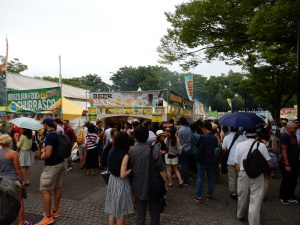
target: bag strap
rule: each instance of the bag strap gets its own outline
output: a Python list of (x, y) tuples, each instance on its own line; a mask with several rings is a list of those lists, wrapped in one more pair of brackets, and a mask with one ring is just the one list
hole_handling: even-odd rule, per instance
[(230, 147), (229, 147), (228, 151), (229, 153), (231, 149), (235, 142), (238, 138), (240, 135), (240, 133), (238, 132), (236, 132), (231, 143)]
[(250, 157), (252, 150), (256, 142), (257, 144), (257, 149), (259, 145), (259, 142), (254, 141), (251, 146), (249, 150), (247, 155), (247, 159)]

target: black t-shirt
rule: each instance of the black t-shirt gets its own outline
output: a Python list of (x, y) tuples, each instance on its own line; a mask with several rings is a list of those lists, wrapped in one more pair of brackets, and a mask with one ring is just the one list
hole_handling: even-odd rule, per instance
[(284, 134), (280, 136), (280, 144), (287, 145), (287, 153), (289, 164), (293, 165), (297, 165), (299, 161), (299, 152), (296, 135), (289, 135), (286, 133), (284, 133)]
[(63, 160), (57, 157), (58, 137), (56, 131), (51, 131), (46, 134), (45, 142), (45, 146), (50, 145), (53, 147), (51, 156), (49, 158), (45, 159), (45, 165), (50, 166), (56, 165), (62, 162), (63, 162)]
[(115, 176), (120, 177), (120, 171), (123, 159), (126, 154), (128, 154), (128, 152), (126, 150), (113, 148), (109, 154), (108, 159), (108, 168), (109, 172), (113, 174)]

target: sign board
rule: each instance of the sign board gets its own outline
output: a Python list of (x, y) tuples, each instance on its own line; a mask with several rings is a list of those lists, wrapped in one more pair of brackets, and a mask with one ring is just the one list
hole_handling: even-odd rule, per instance
[(56, 113), (58, 114), (62, 112), (62, 108), (61, 87), (55, 87), (53, 88), (36, 89), (26, 90), (19, 90), (7, 91), (7, 101), (6, 112), (15, 113), (35, 113), (39, 114), (48, 113)]
[(163, 122), (163, 116), (161, 115), (152, 115), (152, 122), (159, 122), (159, 123)]

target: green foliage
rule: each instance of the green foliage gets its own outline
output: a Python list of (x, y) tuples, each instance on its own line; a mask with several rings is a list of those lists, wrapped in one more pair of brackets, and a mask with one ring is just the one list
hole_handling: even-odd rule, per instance
[[(90, 90), (92, 92), (98, 92), (103, 91), (101, 92), (109, 91), (110, 87), (109, 85), (102, 81), (101, 77), (96, 74), (87, 74), (89, 75), (78, 77), (68, 78), (64, 78), (62, 79), (62, 83), (67, 84), (72, 86)], [(59, 78), (57, 77), (44, 76), (42, 79), (54, 82), (59, 82)], [(38, 78), (40, 77), (35, 77)]]
[[(267, 0), (263, 1), (255, 0), (209, 0), (205, 1), (194, 1), (177, 5), (175, 13), (166, 13), (167, 19), (172, 25), (168, 32), (161, 40), (161, 44), (158, 50), (161, 60), (161, 62), (170, 64), (174, 62), (181, 62), (182, 67), (185, 69), (196, 66), (203, 60), (209, 61), (213, 59), (226, 60), (227, 63), (233, 63), (242, 65), (249, 73), (248, 81), (243, 83), (242, 87), (246, 90), (245, 84), (251, 84), (253, 92), (251, 95), (258, 103), (264, 105), (273, 112), (273, 115), (278, 121), (280, 108), (285, 106), (292, 99), (296, 92), (296, 82), (291, 82), (296, 80), (296, 72), (297, 20), (300, 16), (300, 1), (288, 0)], [(214, 104), (218, 104), (217, 98)], [(248, 93), (244, 91), (244, 96)]]

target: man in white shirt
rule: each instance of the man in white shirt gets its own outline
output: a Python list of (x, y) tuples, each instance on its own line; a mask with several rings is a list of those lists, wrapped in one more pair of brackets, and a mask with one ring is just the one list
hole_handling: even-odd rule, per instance
[(238, 128), (236, 128), (230, 127), (230, 133), (224, 137), (224, 139), (222, 144), (222, 148), (225, 152), (229, 151), (228, 156), (227, 164), (228, 166), (228, 186), (230, 194), (231, 194), (231, 198), (236, 200), (237, 198), (237, 173), (235, 169), (234, 158), (237, 144), (242, 142), (246, 140), (246, 139), (242, 134), (236, 133), (238, 132)]
[[(238, 195), (237, 218), (240, 219), (244, 219), (245, 215), (247, 215), (247, 208), (248, 210), (248, 219), (249, 225), (260, 225), (260, 214), (261, 204), (263, 199), (264, 183), (264, 177), (263, 173), (255, 178), (250, 178), (246, 173), (243, 166), (243, 160), (247, 158), (248, 153), (252, 145), (256, 140), (257, 134), (255, 129), (246, 129), (245, 135), (247, 138), (247, 140), (238, 144), (236, 147), (236, 151), (234, 159), (235, 166), (238, 173), (237, 188)], [(258, 149), (267, 161), (271, 164), (271, 159), (268, 153), (267, 147), (263, 143), (259, 143)], [(252, 150), (256, 150), (256, 143), (255, 143)], [(249, 199), (249, 208), (248, 205), (248, 197)]]

